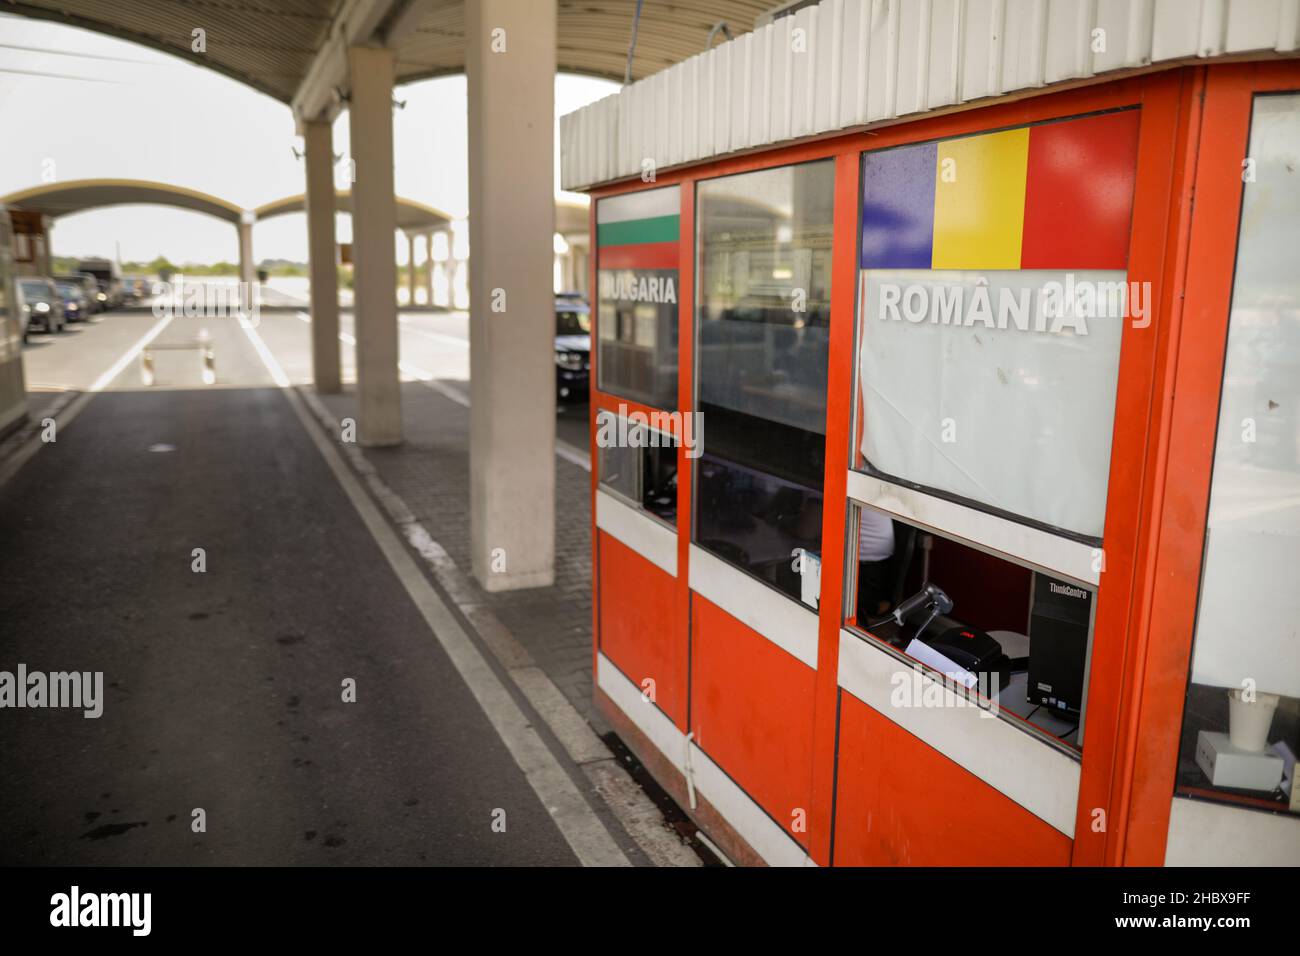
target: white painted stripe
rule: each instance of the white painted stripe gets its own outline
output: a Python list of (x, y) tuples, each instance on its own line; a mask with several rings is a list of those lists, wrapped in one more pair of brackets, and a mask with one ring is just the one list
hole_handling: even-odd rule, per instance
[(169, 314), (158, 322), (133, 345), (89, 387), (88, 392), (99, 392), (109, 385), (140, 353), (151, 342), (172, 322), (174, 315)]
[(557, 438), (556, 445), (556, 452), (557, 456), (576, 465), (589, 472), (591, 471), (591, 462), (589, 453)]
[(911, 687), (916, 669), (846, 629), (841, 629), (838, 678), (840, 687), (1066, 835), (1073, 838), (1080, 776), (1079, 762), (988, 711), (982, 710), (923, 673), (920, 678), (926, 688), (935, 683), (942, 692), (943, 706), (896, 706), (891, 698), (901, 678)]
[[(84, 392), (44, 413), (42, 417), (54, 417), (56, 436), (68, 427), (94, 396), (114, 380), (138, 354), (169, 325), (174, 316), (169, 315), (158, 322), (124, 353)], [(0, 487), (9, 481), (17, 472), (45, 443), (41, 438), (41, 431), (37, 429), (26, 443), (9, 456), (0, 466)]]
[[(436, 378), (432, 372), (407, 362), (399, 362), (399, 371), (465, 408), (470, 406), (470, 399), (457, 389)], [(591, 466), (589, 454), (557, 440), (556, 447), (556, 455), (590, 472)], [(355, 346), (357, 342), (352, 335), (340, 332), (339, 339), (347, 344)], [(468, 348), (468, 342), (449, 336), (444, 336), (433, 333), (420, 333), (427, 335), (464, 343)], [(305, 322), (311, 322), (308, 313), (299, 312), (296, 317)]]
[(680, 773), (686, 774), (684, 755), (689, 745), (695, 788), (736, 831), (770, 866), (816, 866), (806, 851), (789, 835), (738, 785), (706, 754), (693, 743), (687, 744), (685, 736), (661, 710), (644, 700), (638, 688), (604, 654), (597, 654), (597, 684), (630, 720)]
[(597, 200), (597, 225), (680, 214), (680, 186), (671, 186), (662, 188), (638, 191), (623, 195)]
[(247, 319), (240, 318), (239, 323), (243, 331), (272, 377), (276, 385), (281, 388), (288, 388), (290, 384), (289, 380), (283, 369), (268, 348), (258, 332)]
[(1172, 800), (1165, 866), (1293, 866), (1300, 865), (1300, 816), (1284, 813), (1271, 813), (1174, 796)]
[(414, 326), (414, 320), (404, 317), (399, 317), (399, 323), (408, 326), (408, 331), (419, 336), (433, 340), (443, 342), (465, 349), (469, 348), (469, 339), (445, 333), (431, 332)]
[(399, 537), (363, 489), (334, 446), (314, 424), (299, 394), (285, 386), (282, 391), (304, 428), (370, 532), (432, 634), (444, 650), (582, 865), (592, 866), (629, 866), (629, 861), (543, 740), (449, 609), (424, 576)]
[(596, 525), (634, 551), (674, 577), (677, 575), (677, 557), (678, 537), (676, 532), (651, 516), (602, 489), (598, 489), (596, 497)]
[(815, 671), (817, 665), (818, 633), (818, 616), (810, 608), (755, 579), (692, 543), (690, 550), (689, 581), (691, 589), (746, 625)]
[(1099, 583), (1099, 572), (1093, 568), (1099, 557), (1092, 545), (1082, 543), (973, 508), (851, 470), (847, 480), (847, 493), (850, 498), (870, 505), (905, 521), (959, 540), (998, 556), (1095, 586)]

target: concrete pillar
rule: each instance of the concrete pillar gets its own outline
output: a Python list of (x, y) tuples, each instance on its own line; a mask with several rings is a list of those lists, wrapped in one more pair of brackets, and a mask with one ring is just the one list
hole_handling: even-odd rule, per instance
[(425, 278), (426, 288), (426, 302), (429, 307), (434, 307), (434, 262), (433, 251), (434, 231), (430, 230), (425, 233), (425, 248), (426, 254), (425, 261), (427, 273)]
[(254, 220), (251, 213), (245, 211), (238, 225), (239, 255), (239, 280), (246, 284), (245, 288), (252, 290), (256, 282), (255, 264), (252, 246), (252, 229)]
[(308, 232), (312, 366), (316, 391), (323, 393), (335, 393), (341, 391), (341, 376), (335, 222), (336, 214), (333, 172), (332, 127), (328, 120), (306, 122), (304, 130), (306, 174), (306, 208)]
[(349, 49), (351, 96), (349, 107), (350, 143), (356, 169), (352, 205), (357, 390), (359, 398), (358, 440), (367, 447), (394, 445), (402, 441), (394, 236), (396, 229), (396, 207), (394, 189), (392, 99), (395, 53), (390, 48), (354, 47)]
[(470, 476), (471, 557), (474, 575), (488, 592), (549, 585), (554, 581), (555, 491), (555, 440), (554, 301), (552, 290), (554, 215), (553, 129), (556, 56), (556, 0), (480, 0), (465, 5), (467, 63), (470, 254), (471, 409)]
[(405, 235), (408, 247), (408, 272), (407, 276), (408, 306), (413, 308), (416, 304), (416, 251), (415, 234), (406, 231)]

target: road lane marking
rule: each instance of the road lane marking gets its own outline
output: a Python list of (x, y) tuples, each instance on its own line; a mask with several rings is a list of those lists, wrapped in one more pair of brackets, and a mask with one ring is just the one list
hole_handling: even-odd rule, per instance
[(248, 320), (240, 317), (239, 322), (242, 329), (265, 366), (270, 373), (277, 386), (283, 389), (290, 387), (290, 381), (283, 369), (268, 348), (260, 335)]
[(150, 343), (173, 321), (174, 315), (169, 314), (163, 318), (148, 331), (132, 346), (89, 387), (88, 392), (100, 392), (118, 376), (140, 353)]
[[(42, 421), (49, 418), (54, 419), (56, 436), (66, 429), (91, 400), (109, 384), (171, 323), (173, 316), (169, 315), (158, 322), (139, 339), (85, 390), (64, 403), (42, 412)], [(4, 486), (18, 471), (45, 443), (41, 439), (44, 428), (35, 427), (28, 439), (0, 464), (0, 487)]]
[[(407, 362), (399, 362), (399, 371), (464, 408), (470, 408), (470, 399), (456, 388), (446, 385), (443, 381), (436, 378), (433, 373)], [(591, 468), (590, 454), (586, 450), (557, 439), (555, 446), (555, 455), (589, 472)], [(349, 345), (356, 346), (355, 337), (345, 332), (339, 332), (339, 339)], [(309, 313), (299, 312), (295, 316), (305, 323), (310, 323)]]
[[(460, 675), (579, 861), (585, 866), (628, 866), (632, 865), (604, 825), (475, 644), (429, 582), (398, 535), (363, 488), (334, 445), (312, 419), (301, 396), (287, 384), (280, 388), (301, 424), (343, 490), (436, 639)], [(256, 350), (255, 329), (244, 327)], [(257, 353), (266, 359), (265, 345)], [(274, 377), (277, 370), (268, 364), (267, 368)]]

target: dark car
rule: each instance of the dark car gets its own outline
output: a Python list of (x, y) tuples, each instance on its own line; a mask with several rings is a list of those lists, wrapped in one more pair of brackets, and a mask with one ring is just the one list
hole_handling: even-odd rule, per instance
[(589, 306), (581, 298), (573, 296), (562, 296), (555, 299), (556, 322), (555, 359), (557, 378), (557, 396), (560, 401), (584, 402), (588, 401), (589, 391), (591, 339), (590, 333), (591, 325)]
[(55, 277), (54, 282), (62, 302), (65, 317), (68, 322), (84, 321), (92, 312), (91, 299), (87, 294), (84, 286), (80, 280), (66, 277)]
[(24, 340), (28, 331), (34, 326), (46, 332), (63, 332), (66, 323), (61, 298), (52, 280), (45, 278), (22, 277), (17, 281), (17, 290), (24, 323)]
[(56, 283), (69, 282), (78, 284), (82, 290), (88, 306), (82, 317), (102, 311), (101, 304), (98, 299), (99, 285), (94, 277), (86, 273), (70, 273), (53, 276)]

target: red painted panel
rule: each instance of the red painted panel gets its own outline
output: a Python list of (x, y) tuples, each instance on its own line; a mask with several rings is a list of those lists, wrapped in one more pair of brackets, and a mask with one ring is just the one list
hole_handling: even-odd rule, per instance
[(1034, 126), (1030, 131), (1021, 269), (1126, 269), (1137, 160), (1140, 110), (1132, 110)]
[(679, 265), (679, 242), (663, 242), (661, 243), (644, 243), (620, 246), (606, 246), (599, 249), (599, 269), (677, 269)]
[(792, 831), (797, 808), (804, 820), (811, 819), (811, 798), (815, 671), (699, 595), (692, 594), (693, 620), (691, 647), (692, 723), (696, 743), (799, 843), (807, 848), (809, 832)]
[(686, 718), (687, 654), (683, 632), (674, 622), (674, 578), (612, 536), (599, 531), (600, 574), (599, 583), (600, 650), (639, 688), (647, 678), (654, 680), (654, 701), (679, 727), (684, 728)]
[(838, 866), (1065, 866), (1070, 862), (1072, 840), (848, 693), (842, 692), (833, 863)]

